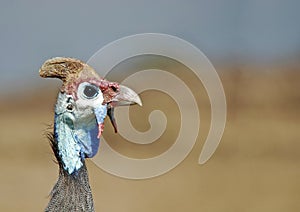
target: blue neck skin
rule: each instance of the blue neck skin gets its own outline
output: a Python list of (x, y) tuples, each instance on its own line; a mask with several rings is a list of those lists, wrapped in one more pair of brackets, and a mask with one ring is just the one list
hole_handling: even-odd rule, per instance
[(90, 116), (84, 117), (80, 116), (81, 120), (76, 113), (79, 113), (76, 108), (71, 111), (67, 110), (66, 105), (71, 103), (69, 98), (67, 103), (67, 101), (61, 101), (66, 99), (61, 95), (59, 95), (55, 110), (54, 135), (58, 143), (59, 156), (61, 157), (63, 164), (63, 168), (70, 174), (76, 173), (82, 166), (84, 158), (90, 158), (94, 156), (98, 150), (100, 141), (97, 137), (98, 133), (98, 123), (103, 123), (106, 116), (107, 110), (107, 105), (101, 105), (93, 110), (95, 112), (88, 115)]

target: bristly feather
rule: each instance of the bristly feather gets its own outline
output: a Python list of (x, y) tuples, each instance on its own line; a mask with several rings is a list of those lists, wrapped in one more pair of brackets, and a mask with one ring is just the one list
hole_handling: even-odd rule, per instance
[(76, 173), (70, 175), (67, 171), (64, 170), (63, 165), (61, 159), (59, 155), (57, 142), (54, 137), (53, 133), (48, 133), (47, 136), (49, 140), (54, 154), (59, 165), (59, 176), (58, 180), (50, 194), (51, 198), (49, 203), (45, 210), (45, 211), (49, 212), (64, 211), (84, 211), (93, 212), (94, 210), (92, 194), (91, 190), (89, 185), (88, 174), (84, 160), (83, 165)]

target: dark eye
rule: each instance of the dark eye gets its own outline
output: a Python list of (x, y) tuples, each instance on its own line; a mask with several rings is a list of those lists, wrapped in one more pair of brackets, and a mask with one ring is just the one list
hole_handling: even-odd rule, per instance
[(88, 86), (85, 86), (83, 93), (87, 98), (93, 98), (97, 96), (98, 95), (98, 91), (96, 87), (90, 85), (86, 85)]

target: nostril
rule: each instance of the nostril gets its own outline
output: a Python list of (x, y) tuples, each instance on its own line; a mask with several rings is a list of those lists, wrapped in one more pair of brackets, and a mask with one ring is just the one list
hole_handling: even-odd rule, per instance
[(116, 92), (118, 89), (114, 86), (111, 87), (114, 92)]
[(117, 92), (119, 89), (119, 84), (115, 82), (109, 82), (109, 87), (115, 92)]

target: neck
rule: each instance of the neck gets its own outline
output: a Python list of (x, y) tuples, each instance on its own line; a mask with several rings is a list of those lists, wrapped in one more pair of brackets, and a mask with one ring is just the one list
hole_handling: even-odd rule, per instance
[(88, 174), (84, 161), (82, 161), (83, 164), (81, 168), (74, 173), (70, 174), (65, 170), (58, 152), (58, 146), (56, 141), (51, 134), (49, 137), (51, 143), (52, 149), (55, 155), (59, 165), (59, 176), (58, 180), (53, 189), (50, 195), (51, 197), (50, 201), (45, 211), (87, 211), (91, 212), (94, 211), (93, 200), (91, 190), (89, 185)]

